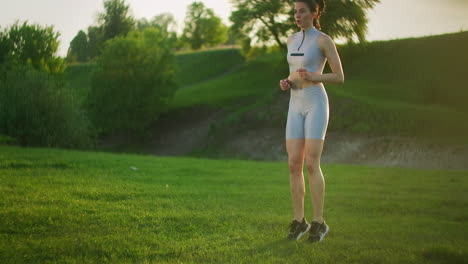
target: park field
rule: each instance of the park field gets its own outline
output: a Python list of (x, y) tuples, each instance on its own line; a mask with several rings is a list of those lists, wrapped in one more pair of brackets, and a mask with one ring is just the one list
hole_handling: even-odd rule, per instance
[[(337, 164), (322, 166), (326, 183), (325, 218), (331, 229), (323, 243), (315, 244), (284, 240), (292, 214), (289, 192), (288, 167), (285, 162), (259, 162), (232, 160), (213, 160), (197, 158), (176, 158), (39, 148), (28, 148), (0, 145), (0, 263), (468, 263), (468, 175), (466, 171), (423, 170), (370, 167)], [(312, 219), (310, 197), (307, 190), (306, 201), (306, 218)]]

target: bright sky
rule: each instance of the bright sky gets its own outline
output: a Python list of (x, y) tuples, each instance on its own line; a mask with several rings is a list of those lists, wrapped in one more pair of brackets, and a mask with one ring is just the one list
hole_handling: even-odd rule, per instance
[[(381, 0), (377, 7), (368, 13), (370, 21), (368, 25), (368, 40), (380, 40), (441, 34), (451, 32), (468, 31), (468, 0)], [(65, 56), (70, 42), (80, 29), (86, 31), (88, 26), (96, 23), (96, 15), (103, 10), (103, 0), (0, 0), (0, 23), (1, 29), (10, 26), (17, 20), (21, 22), (27, 20), (31, 23), (37, 23), (44, 26), (53, 25), (56, 31), (61, 32), (59, 55)], [(183, 23), (187, 6), (196, 0), (126, 0), (132, 10), (132, 15), (138, 19), (145, 18), (150, 19), (156, 15), (166, 12), (172, 13), (178, 22), (180, 32), (183, 27)], [(214, 10), (215, 14), (221, 17), (225, 24), (230, 25), (229, 18), (232, 8), (229, 0), (198, 0)]]

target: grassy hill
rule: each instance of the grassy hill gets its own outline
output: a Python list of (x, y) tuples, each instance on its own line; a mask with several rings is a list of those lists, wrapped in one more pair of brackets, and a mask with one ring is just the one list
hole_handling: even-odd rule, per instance
[[(468, 75), (468, 68), (462, 64), (468, 60), (468, 53), (462, 51), (468, 43), (468, 32), (421, 38), (374, 42), (359, 46), (343, 46), (339, 47), (347, 80), (344, 85), (336, 85), (326, 84), (331, 104), (331, 114), (329, 131), (341, 130), (356, 133), (382, 134), (424, 137), (430, 139), (448, 137), (453, 140), (466, 142), (468, 131), (468, 107), (464, 100), (468, 97), (468, 91), (462, 76)], [(287, 76), (285, 59), (282, 54), (270, 54), (256, 60), (230, 75), (200, 83), (178, 92), (173, 103), (173, 109), (197, 105), (207, 105), (224, 106), (232, 102), (255, 97), (258, 101), (268, 97), (265, 104), (277, 104), (284, 93), (279, 92), (277, 86), (278, 80)], [(278, 121), (278, 128), (284, 123), (284, 116)], [(278, 115), (274, 113), (265, 113), (264, 116)]]
[[(55, 149), (7, 147), (0, 145), (0, 193), (0, 263), (9, 263), (452, 263), (465, 263), (468, 259), (467, 198), (468, 178), (465, 171), (437, 171), (334, 165), (321, 166), (326, 179), (325, 219), (332, 229), (323, 244), (311, 244), (284, 240), (292, 214), (289, 191), (288, 165), (284, 162), (260, 162), (179, 158), (69, 151)], [(309, 191), (304, 200), (306, 217), (312, 219)]]
[[(468, 105), (465, 101), (468, 96), (468, 89), (463, 77), (468, 75), (468, 68), (463, 65), (468, 59), (468, 53), (463, 51), (468, 43), (468, 32), (456, 33), (429, 37), (372, 42), (364, 45), (347, 45), (338, 47), (342, 60), (346, 79), (343, 85), (325, 84), (330, 100), (330, 119), (328, 131), (366, 135), (380, 135), (415, 137), (431, 142), (468, 143)], [(180, 54), (176, 57), (179, 88), (166, 115), (175, 118), (186, 111), (195, 112), (200, 109), (224, 110), (226, 114), (222, 122), (218, 122), (216, 132), (221, 138), (224, 134), (253, 131), (260, 127), (266, 127), (283, 132), (286, 119), (289, 93), (280, 91), (278, 87), (278, 80), (288, 75), (285, 54), (276, 52), (259, 57), (246, 64), (236, 48)], [(71, 79), (70, 87), (87, 91), (93, 65), (70, 66), (67, 71)]]
[(358, 97), (379, 98), (400, 102), (436, 105), (468, 113), (468, 108), (464, 99), (467, 95), (467, 85), (462, 79), (468, 72), (465, 62), (468, 57), (468, 53), (464, 52), (468, 39), (468, 32), (418, 38), (371, 42), (361, 47), (345, 47), (342, 51), (348, 82), (361, 81), (347, 89), (340, 90), (349, 97), (353, 94)]
[(243, 64), (244, 60), (237, 49), (224, 49), (220, 50), (211, 50), (183, 53), (176, 55), (177, 78), (178, 84), (180, 88), (186, 88), (186, 87), (210, 80), (229, 73), (233, 70), (237, 69)]
[[(359, 116), (350, 114), (351, 119), (355, 121), (361, 118), (370, 124), (369, 131), (379, 131), (377, 127), (386, 128), (386, 133), (398, 132), (409, 135), (435, 137), (449, 137), (458, 139), (466, 142), (468, 131), (468, 105), (464, 102), (468, 95), (468, 87), (462, 78), (468, 74), (468, 68), (463, 65), (468, 59), (468, 53), (463, 51), (468, 42), (468, 32), (459, 33), (436, 36), (369, 43), (363, 47), (343, 47), (341, 51), (347, 78), (345, 85), (341, 86), (328, 85), (330, 93), (337, 98), (348, 98), (359, 104), (358, 111), (349, 110), (341, 112), (359, 112)], [(361, 122), (355, 122), (363, 125), (362, 130), (366, 130), (365, 124)], [(373, 122), (371, 114), (376, 117)], [(370, 111), (363, 111), (366, 107)]]
[[(263, 96), (271, 93), (277, 90), (271, 84), (272, 76), (281, 76), (282, 72), (280, 67), (274, 67), (278, 65), (276, 57), (267, 56), (259, 58), (253, 62), (248, 64), (246, 63), (239, 67), (238, 61), (243, 59), (238, 50), (234, 50), (236, 57), (226, 59), (232, 61), (230, 67), (226, 67), (224, 71), (229, 71), (229, 74), (223, 74), (214, 78), (210, 76), (209, 78), (198, 78), (202, 81), (192, 83), (188, 80), (183, 83), (182, 88), (178, 90), (172, 103), (170, 109), (173, 110), (195, 106), (205, 105), (220, 107), (241, 99), (249, 99), (248, 102), (259, 100)], [(191, 68), (203, 68), (206, 63), (202, 60), (193, 59), (197, 63)], [(225, 57), (233, 50), (218, 50), (219, 57)], [(202, 57), (203, 52), (194, 55)]]

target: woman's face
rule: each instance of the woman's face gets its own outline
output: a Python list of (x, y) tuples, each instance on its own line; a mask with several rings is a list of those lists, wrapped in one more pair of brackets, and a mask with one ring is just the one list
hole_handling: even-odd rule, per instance
[(315, 16), (315, 12), (311, 12), (311, 11), (306, 3), (300, 2), (296, 2), (295, 5), (294, 16), (296, 24), (301, 28), (308, 28), (312, 26), (313, 24), (313, 20)]

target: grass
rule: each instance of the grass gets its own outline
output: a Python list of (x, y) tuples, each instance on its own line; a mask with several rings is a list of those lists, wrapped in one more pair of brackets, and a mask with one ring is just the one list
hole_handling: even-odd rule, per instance
[(179, 54), (176, 56), (177, 78), (178, 85), (182, 88), (206, 81), (215, 78), (228, 72), (234, 68), (243, 64), (244, 60), (238, 49), (222, 49), (218, 50), (208, 50)]
[(400, 101), (421, 104), (437, 105), (450, 108), (468, 113), (468, 108), (463, 98), (468, 95), (463, 79), (468, 73), (468, 68), (464, 65), (468, 58), (468, 53), (463, 51), (468, 42), (468, 32), (461, 32), (428, 37), (371, 42), (361, 47), (357, 46), (344, 46), (340, 50), (347, 79), (353, 82), (358, 81), (365, 85), (354, 86), (350, 89), (343, 89), (348, 93), (394, 101)]
[(229, 74), (221, 76), (220, 78), (211, 79), (200, 83), (194, 84), (184, 89), (180, 89), (176, 94), (174, 99), (170, 105), (170, 109), (173, 110), (201, 105), (206, 105), (218, 107), (240, 102), (246, 98), (248, 102), (254, 101), (260, 99), (266, 95), (271, 95), (277, 88), (272, 82), (272, 76), (281, 76), (284, 71), (279, 67), (275, 67), (271, 65), (278, 65), (278, 56), (271, 55), (260, 58)]
[[(159, 157), (123, 154), (80, 152), (67, 150), (0, 146), (0, 193), (0, 263), (465, 263), (468, 259), (468, 197), (466, 193), (468, 178), (467, 171), (436, 171), (339, 165), (322, 165), (326, 182), (325, 218), (332, 229), (323, 244), (311, 244), (284, 240), (292, 214), (289, 192), (288, 171), (286, 162), (258, 162)], [(311, 220), (310, 196), (306, 195), (306, 217)]]
[(396, 135), (412, 137), (420, 137), (426, 140), (432, 141), (438, 138), (444, 138), (445, 143), (451, 141), (466, 144), (468, 144), (468, 113), (451, 107), (434, 104), (422, 104), (401, 100), (377, 100), (373, 97), (358, 93), (353, 93), (354, 88), (365, 87), (368, 85), (366, 81), (349, 81), (343, 89), (330, 85), (328, 90), (330, 101), (331, 115), (336, 116), (330, 120), (329, 130), (346, 130), (358, 133), (369, 133), (385, 135)]
[[(343, 86), (331, 85), (326, 85), (332, 101), (336, 101), (335, 107), (340, 114), (331, 120), (333, 130), (351, 129), (357, 132), (372, 132), (378, 134), (398, 134), (408, 136), (417, 136), (427, 139), (444, 138), (448, 140), (468, 144), (468, 106), (464, 101), (468, 94), (463, 78), (468, 74), (468, 69), (463, 65), (468, 58), (468, 53), (462, 51), (468, 42), (468, 32), (461, 32), (436, 36), (385, 41), (372, 42), (362, 46), (341, 46), (340, 51), (347, 80)], [(353, 104), (345, 103), (343, 107), (336, 105), (352, 99)]]

